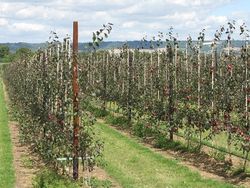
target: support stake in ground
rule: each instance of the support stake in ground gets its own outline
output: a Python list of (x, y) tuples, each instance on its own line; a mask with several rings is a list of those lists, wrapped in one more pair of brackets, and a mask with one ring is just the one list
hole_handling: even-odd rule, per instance
[(73, 179), (76, 180), (78, 179), (79, 164), (78, 159), (79, 139), (79, 95), (78, 74), (78, 62), (77, 58), (78, 50), (78, 23), (79, 22), (75, 21), (73, 23), (73, 67), (72, 65), (73, 71), (73, 116), (73, 161)]

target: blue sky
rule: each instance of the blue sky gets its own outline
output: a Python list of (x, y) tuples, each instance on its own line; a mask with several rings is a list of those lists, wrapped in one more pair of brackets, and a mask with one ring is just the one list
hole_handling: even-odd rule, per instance
[[(244, 22), (250, 27), (250, 0), (141, 0), (139, 1), (131, 0), (66, 0), (62, 1), (58, 0), (45, 0), (41, 1), (35, 0), (0, 0), (0, 43), (5, 42), (45, 42), (49, 37), (50, 31), (56, 31), (62, 39), (67, 34), (71, 35), (72, 23), (75, 19), (79, 21), (79, 38), (81, 42), (86, 42), (91, 40), (92, 32), (97, 30), (105, 23), (110, 22), (114, 24), (112, 32), (108, 40), (116, 41), (133, 40), (139, 40), (146, 35), (150, 38), (158, 33), (158, 31), (167, 32), (172, 25), (176, 34), (180, 40), (186, 39), (190, 34), (195, 40), (202, 28), (206, 29), (206, 39), (212, 39), (214, 32), (222, 25), (226, 25), (228, 21), (235, 20), (238, 26)], [(240, 38), (236, 33), (233, 37), (236, 39)]]

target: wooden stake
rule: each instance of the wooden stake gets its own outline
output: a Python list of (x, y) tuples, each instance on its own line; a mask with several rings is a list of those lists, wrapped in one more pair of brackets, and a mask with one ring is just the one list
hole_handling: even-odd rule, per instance
[(78, 77), (78, 62), (77, 58), (78, 50), (78, 23), (79, 22), (75, 21), (73, 23), (73, 129), (74, 127), (73, 134), (73, 179), (76, 180), (78, 179), (79, 165), (78, 157), (79, 141), (79, 100), (78, 96), (79, 92)]

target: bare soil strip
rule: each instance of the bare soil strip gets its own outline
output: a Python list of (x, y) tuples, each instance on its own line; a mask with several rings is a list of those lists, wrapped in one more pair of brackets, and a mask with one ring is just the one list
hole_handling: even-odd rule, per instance
[(11, 135), (12, 144), (13, 148), (13, 154), (14, 160), (13, 160), (15, 172), (16, 182), (15, 188), (31, 188), (32, 186), (32, 180), (35, 176), (38, 171), (42, 168), (43, 164), (39, 161), (38, 157), (36, 157), (32, 154), (31, 154), (29, 148), (28, 150), (27, 146), (22, 145), (19, 141), (19, 132), (17, 123), (13, 122), (9, 122), (9, 127)]

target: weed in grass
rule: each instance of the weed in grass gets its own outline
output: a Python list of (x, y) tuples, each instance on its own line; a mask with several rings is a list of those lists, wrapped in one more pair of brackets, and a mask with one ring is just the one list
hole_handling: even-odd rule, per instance
[(88, 110), (97, 118), (101, 118), (106, 116), (109, 115), (109, 112), (106, 110), (101, 109), (96, 107), (90, 106), (88, 106), (87, 110)]
[(80, 188), (80, 184), (78, 182), (74, 182), (57, 174), (57, 173), (47, 169), (44, 169), (46, 170), (42, 170), (39, 174), (37, 174), (33, 181), (33, 187), (36, 188), (72, 188)]
[(104, 161), (103, 157), (98, 157), (96, 160), (96, 165), (99, 167), (104, 168), (107, 164), (105, 160)]
[(189, 152), (194, 153), (200, 153), (201, 152), (201, 148), (200, 145), (190, 145), (188, 149)]
[(238, 167), (240, 168), (236, 168), (231, 171), (232, 176), (236, 177), (243, 180), (246, 178), (250, 178), (250, 171), (245, 169), (243, 168), (245, 167)]
[(226, 156), (227, 155), (223, 152), (221, 152), (217, 150), (212, 150), (209, 154), (210, 156), (219, 161), (223, 161), (224, 163)]
[(48, 169), (44, 169), (38, 174), (36, 176), (33, 181), (33, 187), (36, 188), (85, 188), (89, 187), (94, 188), (109, 188), (112, 186), (112, 182), (109, 180), (100, 180), (94, 177), (91, 178), (86, 180), (86, 179), (81, 178), (79, 181), (73, 181), (66, 177), (58, 175), (57, 173), (53, 171)]
[(133, 124), (132, 131), (134, 135), (139, 137), (142, 138), (143, 138), (145, 134), (144, 133), (144, 124), (142, 123), (136, 123), (134, 126)]
[(183, 151), (188, 151), (187, 147), (185, 145), (178, 141), (172, 141), (166, 138), (166, 136), (162, 135), (160, 135), (156, 137), (154, 146), (158, 148), (166, 149), (170, 149), (178, 151), (180, 150)]
[(245, 172), (244, 168), (240, 167), (242, 168), (237, 168), (232, 171), (232, 175), (235, 176), (237, 176), (245, 173)]
[(157, 135), (158, 137), (158, 133), (155, 128), (150, 126), (146, 126), (145, 123), (141, 122), (138, 122), (132, 126), (132, 131), (134, 135), (139, 137), (142, 138), (153, 137)]
[(24, 167), (29, 168), (33, 168), (34, 164), (34, 161), (32, 159), (25, 155), (21, 155), (21, 161)]
[(115, 117), (111, 115), (107, 115), (105, 121), (106, 119), (106, 122), (112, 125), (118, 126), (122, 128), (128, 128), (129, 124), (128, 120), (124, 117), (122, 116)]
[(89, 184), (90, 187), (93, 188), (110, 188), (112, 186), (112, 182), (109, 180), (100, 180), (96, 178), (91, 178)]

